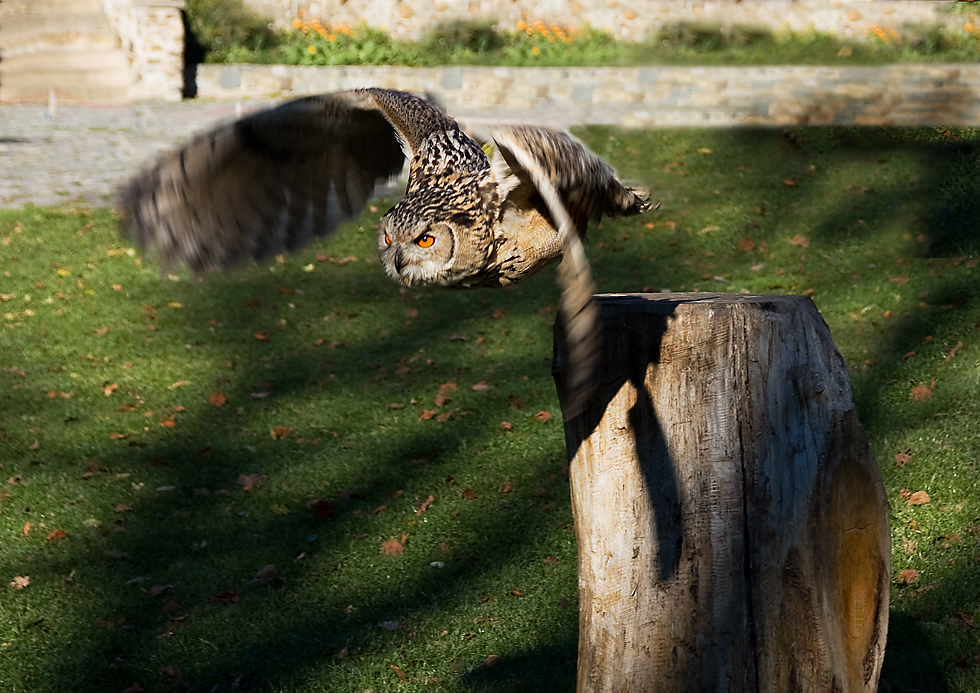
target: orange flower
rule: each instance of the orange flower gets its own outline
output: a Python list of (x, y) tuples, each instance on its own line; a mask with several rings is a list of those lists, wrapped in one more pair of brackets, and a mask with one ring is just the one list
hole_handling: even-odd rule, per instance
[(298, 29), (302, 27), (303, 23), (301, 19), (296, 18), (293, 22), (293, 26)]
[(336, 35), (332, 33), (326, 36), (326, 40), (331, 43), (335, 41), (337, 37), (336, 36)]

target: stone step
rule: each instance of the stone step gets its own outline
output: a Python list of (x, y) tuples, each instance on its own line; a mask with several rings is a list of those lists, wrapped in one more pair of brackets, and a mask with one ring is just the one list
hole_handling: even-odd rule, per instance
[(62, 99), (91, 102), (118, 102), (129, 100), (133, 78), (128, 59), (121, 50), (76, 50), (67, 49), (44, 54), (21, 56), (0, 62), (0, 102), (47, 102), (49, 89), (54, 89)]
[(46, 102), (52, 88), (60, 99), (88, 102), (115, 102), (128, 100), (134, 79), (129, 57), (120, 47), (120, 43), (105, 14), (100, 0), (33, 0), (29, 3), (0, 3), (0, 49), (3, 59), (0, 63), (0, 102)]
[(36, 69), (20, 72), (10, 72), (3, 70), (0, 74), (0, 95), (6, 96), (9, 89), (37, 84), (39, 88), (54, 87), (72, 89), (76, 87), (101, 86), (121, 87), (130, 85), (132, 79), (128, 71), (116, 70), (97, 71), (87, 69), (86, 67), (76, 68), (69, 66)]
[(67, 87), (53, 86), (46, 87), (36, 84), (9, 87), (5, 84), (0, 91), (0, 104), (32, 104), (41, 105), (49, 103), (52, 88), (59, 102), (82, 104), (119, 104), (131, 102), (131, 87), (105, 86), (92, 85)]
[(41, 15), (0, 17), (0, 48), (5, 59), (16, 54), (43, 51), (53, 46), (72, 45), (90, 45), (114, 47), (119, 46), (119, 41), (109, 24), (107, 19), (102, 13), (84, 13), (70, 12), (63, 15)]
[(100, 0), (30, 0), (30, 2), (8, 3), (0, 4), (0, 18), (7, 15), (26, 14), (65, 13), (73, 11), (102, 12), (102, 4)]
[(19, 85), (15, 84), (10, 85), (4, 84), (0, 88), (0, 104), (48, 104), (51, 90), (55, 93), (58, 101), (83, 104), (115, 104), (126, 103), (132, 100), (130, 85), (119, 86), (109, 85), (86, 85), (72, 84), (67, 86), (55, 84), (45, 86), (37, 82)]
[(102, 72), (118, 70), (130, 75), (131, 71), (131, 63), (125, 52), (121, 48), (81, 47), (71, 46), (36, 52), (11, 55), (5, 55), (0, 65), (0, 74), (28, 73), (34, 71), (67, 68), (73, 70), (88, 70)]

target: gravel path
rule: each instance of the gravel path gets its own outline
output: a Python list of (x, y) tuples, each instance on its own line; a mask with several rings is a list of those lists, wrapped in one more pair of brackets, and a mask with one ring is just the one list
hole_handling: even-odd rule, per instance
[(10, 105), (0, 106), (0, 207), (19, 207), (27, 203), (42, 205), (82, 202), (101, 205), (110, 201), (116, 187), (134, 172), (191, 135), (260, 105), (256, 102), (236, 107), (234, 103), (167, 103), (162, 102), (114, 106), (65, 106), (56, 108), (53, 117), (47, 107)]
[[(196, 133), (273, 103), (255, 100), (239, 102), (149, 102), (116, 106), (57, 105), (52, 116), (48, 107), (28, 105), (0, 105), (0, 208), (17, 208), (28, 203), (43, 205), (82, 203), (96, 205), (109, 204), (117, 187), (136, 171)], [(508, 120), (567, 125), (567, 114), (535, 112), (502, 114)], [(472, 121), (476, 127), (490, 115), (485, 113)]]

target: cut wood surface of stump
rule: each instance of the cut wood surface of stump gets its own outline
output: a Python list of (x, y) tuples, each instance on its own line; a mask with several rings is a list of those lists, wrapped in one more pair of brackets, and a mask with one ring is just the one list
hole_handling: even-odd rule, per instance
[[(888, 612), (890, 538), (883, 481), (856, 415), (846, 368), (824, 322), (809, 297), (701, 294), (640, 294), (596, 296), (602, 315), (604, 357), (596, 393), (582, 414), (565, 422), (579, 562), (580, 620), (578, 691), (852, 692), (875, 691), (883, 658)], [(556, 331), (556, 381), (562, 397), (564, 355), (560, 325)]]

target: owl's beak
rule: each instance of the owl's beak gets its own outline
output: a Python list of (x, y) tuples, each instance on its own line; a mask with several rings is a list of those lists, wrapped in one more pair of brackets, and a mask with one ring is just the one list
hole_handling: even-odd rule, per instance
[(403, 255), (403, 251), (401, 247), (396, 248), (393, 260), (393, 263), (397, 273), (400, 275), (405, 263)]

